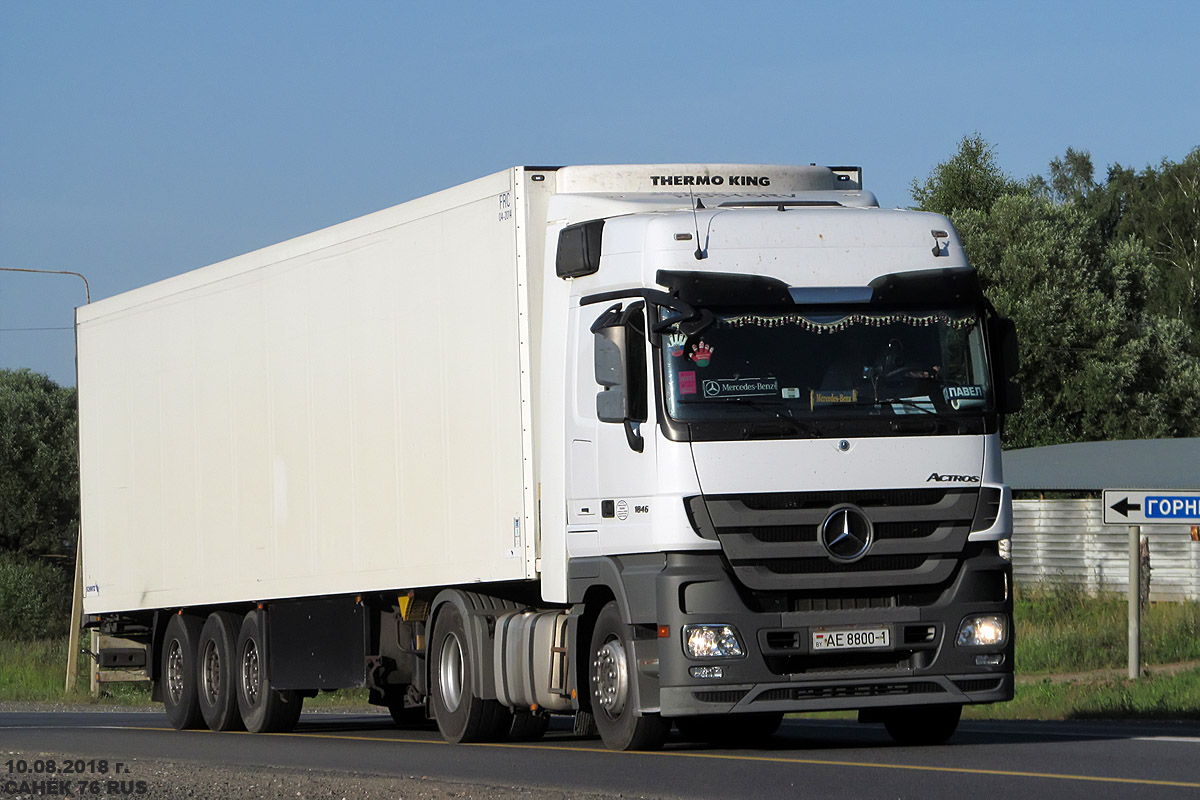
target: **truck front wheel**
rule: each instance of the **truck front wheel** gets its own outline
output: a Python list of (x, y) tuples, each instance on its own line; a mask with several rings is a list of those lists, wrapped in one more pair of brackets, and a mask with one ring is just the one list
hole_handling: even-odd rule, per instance
[(296, 725), (302, 708), (303, 698), (294, 691), (279, 691), (272, 686), (268, 676), (265, 642), (257, 611), (251, 611), (243, 618), (236, 648), (237, 704), (247, 730), (254, 733), (289, 731)]
[(669, 721), (663, 720), (659, 714), (637, 714), (633, 684), (636, 679), (629, 641), (628, 627), (623, 621), (616, 601), (609, 601), (597, 617), (591, 640), (589, 670), (590, 699), (596, 726), (606, 746), (613, 750), (656, 750), (662, 746), (670, 727)]
[(942, 744), (954, 734), (960, 720), (962, 705), (935, 705), (889, 709), (884, 715), (883, 720), (887, 732), (897, 744), (910, 746), (925, 746)]
[(201, 620), (191, 615), (176, 614), (171, 616), (166, 628), (162, 649), (161, 678), (163, 700), (168, 719), (174, 728), (179, 730), (199, 728), (204, 724), (199, 703), (197, 684), (197, 648), (202, 626)]
[(473, 681), (472, 663), (464, 621), (458, 608), (452, 604), (446, 604), (438, 615), (429, 649), (431, 664), (431, 690), (433, 711), (439, 730), (447, 741), (457, 743), (495, 741), (505, 735), (512, 723), (510, 711), (496, 700), (476, 697), (472, 689)]

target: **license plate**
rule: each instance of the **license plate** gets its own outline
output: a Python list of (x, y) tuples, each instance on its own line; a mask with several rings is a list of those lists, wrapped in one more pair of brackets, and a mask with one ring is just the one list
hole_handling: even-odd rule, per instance
[(885, 649), (891, 647), (891, 630), (887, 627), (857, 628), (820, 628), (812, 630), (812, 648), (813, 652), (822, 651), (865, 649)]

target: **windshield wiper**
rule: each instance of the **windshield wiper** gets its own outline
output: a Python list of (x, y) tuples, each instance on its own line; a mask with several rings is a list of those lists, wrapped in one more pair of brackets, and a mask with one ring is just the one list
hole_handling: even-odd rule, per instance
[(932, 401), (919, 401), (903, 398), (878, 398), (874, 401), (877, 407), (881, 407), (885, 405), (900, 405), (906, 408), (911, 408), (919, 411), (924, 414), (937, 416), (937, 411), (932, 406)]
[(706, 401), (726, 404), (729, 403), (742, 405), (760, 412), (783, 422), (795, 432), (816, 438), (820, 437), (819, 429), (815, 424), (797, 419), (789, 412), (785, 414), (779, 407), (788, 408), (782, 403), (770, 403), (746, 397), (728, 397)]

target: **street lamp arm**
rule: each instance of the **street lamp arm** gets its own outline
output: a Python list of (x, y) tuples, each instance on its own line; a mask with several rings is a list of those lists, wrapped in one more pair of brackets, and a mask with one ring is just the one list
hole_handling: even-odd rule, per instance
[(50, 270), (26, 268), (0, 267), (0, 271), (7, 271), (28, 273), (47, 274), (74, 275), (84, 282), (86, 301), (90, 305), (90, 287), (85, 276), (78, 272), (63, 270)]

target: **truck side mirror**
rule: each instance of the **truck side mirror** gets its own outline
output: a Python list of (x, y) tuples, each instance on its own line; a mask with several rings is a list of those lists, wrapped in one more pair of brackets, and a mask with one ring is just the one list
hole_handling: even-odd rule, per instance
[(997, 317), (989, 320), (989, 338), (991, 345), (994, 370), (994, 381), (997, 393), (998, 407), (1002, 413), (1009, 414), (1020, 410), (1023, 404), (1023, 397), (1020, 384), (1013, 380), (1020, 367), (1018, 339), (1015, 323), (1010, 319)]
[(604, 312), (590, 328), (594, 336), (595, 380), (602, 388), (596, 398), (597, 417), (602, 423), (624, 423), (630, 447), (641, 453), (645, 444), (636, 426), (648, 419), (647, 389), (645, 376), (646, 362), (646, 344), (644, 314), (644, 303), (637, 302), (622, 310), (619, 303)]

